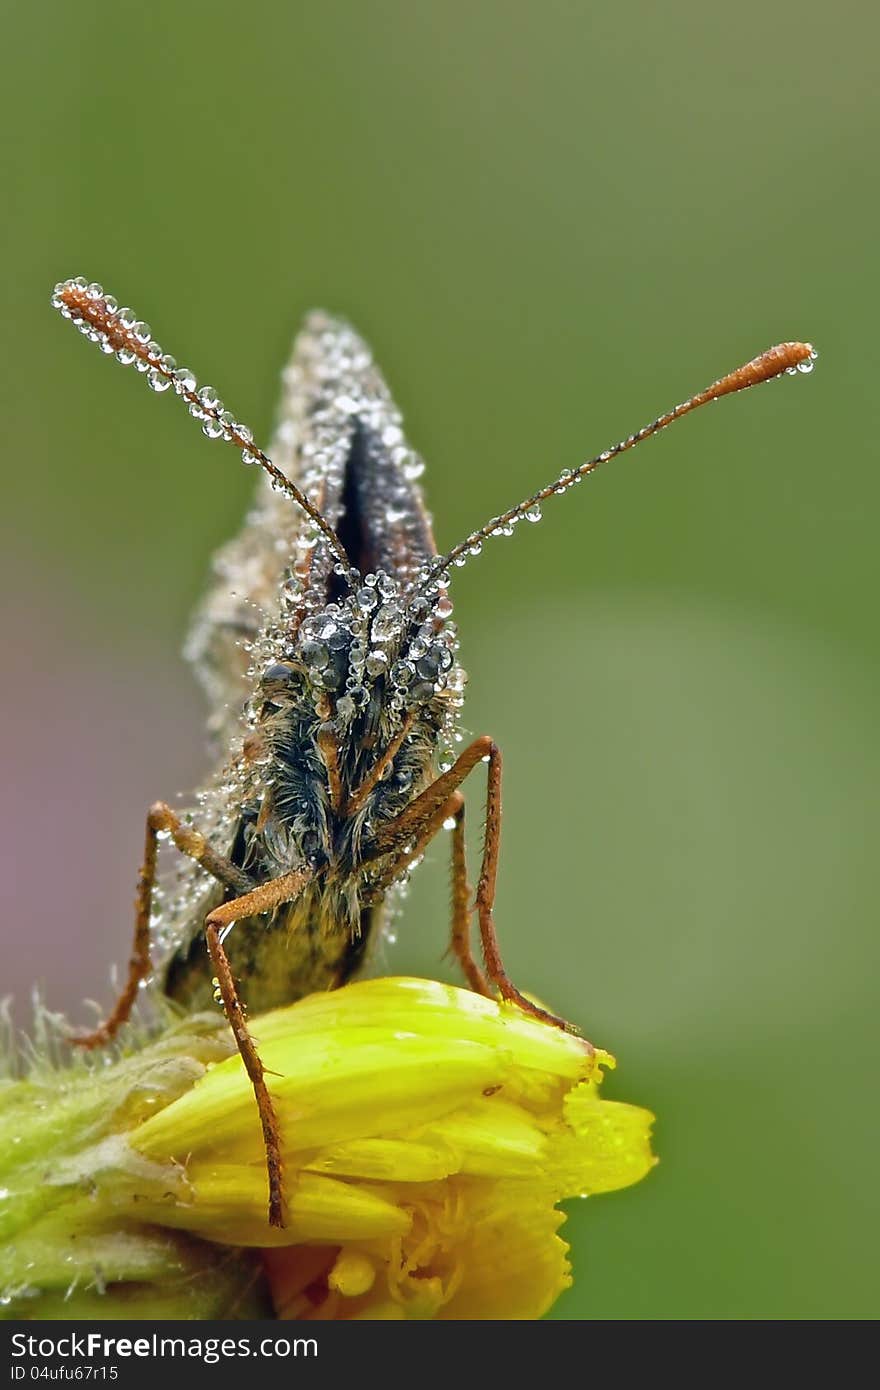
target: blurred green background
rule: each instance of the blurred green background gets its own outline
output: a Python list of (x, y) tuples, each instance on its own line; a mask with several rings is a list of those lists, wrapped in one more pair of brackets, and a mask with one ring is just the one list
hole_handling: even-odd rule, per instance
[[(506, 811), (497, 919), (509, 970), (620, 1058), (608, 1092), (654, 1108), (661, 1165), (638, 1189), (576, 1205), (568, 1224), (577, 1280), (556, 1311), (565, 1319), (863, 1318), (877, 1315), (876, 1069), (878, 696), (876, 470), (877, 11), (864, 3), (775, 5), (436, 2), (52, 4), (5, 13), (2, 336), (6, 460), (1, 553), (7, 612), (4, 640), (4, 977), (21, 998), (37, 977), (56, 1006), (107, 994), (109, 962), (125, 960), (145, 806), (194, 785), (205, 764), (200, 700), (177, 652), (214, 549), (240, 523), (254, 479), (188, 423), (182, 410), (85, 348), (47, 307), (53, 281), (76, 273), (99, 279), (265, 438), (291, 332), (314, 303), (348, 315), (372, 344), (429, 466), (425, 480), (441, 546), (779, 338), (811, 338), (822, 352), (813, 377), (779, 382), (705, 411), (546, 509), (545, 520), (456, 574), (454, 593), (471, 683), (465, 726), (494, 734), (506, 752)], [(447, 915), (445, 845), (417, 875), (388, 970), (442, 974)], [(474, 779), (470, 827), (477, 834), (482, 787)]]

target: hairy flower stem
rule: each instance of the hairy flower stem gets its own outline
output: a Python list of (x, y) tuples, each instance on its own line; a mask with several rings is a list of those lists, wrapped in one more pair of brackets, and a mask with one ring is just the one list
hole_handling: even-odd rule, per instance
[(37, 1055), (24, 1078), (0, 1081), (0, 1318), (233, 1318), (266, 1315), (259, 1264), (252, 1254), (228, 1248), (218, 1260), (217, 1248), (191, 1236), (139, 1220), (137, 1197), (169, 1193), (167, 1166), (145, 1162), (126, 1142), (127, 1133), (189, 1089), (210, 1063), (228, 1055), (232, 1044), (222, 1020), (196, 1017), (169, 1028), (155, 1041), (111, 1060), (73, 1058), (68, 1065), (56, 1066)]

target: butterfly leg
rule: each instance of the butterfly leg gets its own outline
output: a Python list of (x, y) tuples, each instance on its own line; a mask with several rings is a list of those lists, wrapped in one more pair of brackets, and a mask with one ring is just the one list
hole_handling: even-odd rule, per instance
[(418, 839), (437, 819), (441, 808), (445, 808), (450, 798), (477, 764), (484, 761), (488, 764), (485, 838), (481, 870), (476, 897), (476, 905), (486, 973), (504, 999), (514, 1002), (532, 1016), (570, 1032), (571, 1024), (528, 1000), (512, 983), (503, 965), (494, 924), (493, 912), (500, 841), (501, 815), (501, 778), (502, 762), (500, 750), (488, 735), (477, 739), (465, 749), (450, 769), (439, 777), (394, 820), (382, 828), (372, 845), (366, 848), (368, 854), (388, 853)]
[(491, 985), (475, 960), (470, 948), (471, 889), (467, 876), (464, 823), (464, 798), (459, 791), (454, 791), (448, 799), (436, 808), (417, 835), (391, 862), (373, 886), (373, 899), (379, 900), (395, 880), (399, 879), (406, 869), (423, 854), (427, 846), (448, 820), (453, 819), (451, 868), (452, 874), (452, 920), (450, 948), (457, 959), (470, 986), (474, 991), (491, 997), (493, 993)]
[(453, 819), (451, 868), (452, 886), (452, 923), (450, 947), (458, 961), (471, 989), (488, 997), (492, 995), (491, 985), (472, 954), (470, 940), (471, 915), (473, 910), (471, 903), (471, 889), (467, 874), (465, 835), (465, 804), (460, 792), (451, 797), (448, 813)]
[(274, 1105), (265, 1080), (265, 1071), (255, 1043), (248, 1029), (244, 1011), (222, 941), (223, 936), (236, 920), (270, 911), (296, 898), (312, 877), (311, 870), (288, 874), (263, 884), (235, 899), (218, 906), (208, 914), (205, 924), (207, 946), (215, 972), (225, 1012), (254, 1092), (262, 1128), (265, 1149), (269, 1191), (268, 1224), (279, 1228), (284, 1226), (283, 1178), (280, 1131)]
[(92, 1048), (107, 1044), (129, 1018), (141, 983), (151, 972), (150, 941), (150, 921), (160, 834), (168, 834), (177, 848), (195, 861), (220, 882), (240, 893), (252, 887), (251, 880), (228, 860), (214, 851), (199, 832), (186, 823), (165, 803), (157, 802), (149, 810), (146, 821), (144, 856), (138, 879), (135, 901), (135, 920), (132, 950), (128, 965), (128, 977), (110, 1015), (93, 1031), (72, 1033), (68, 1041), (78, 1046)]
[(501, 787), (502, 761), (500, 749), (489, 739), (476, 741), (485, 744), (488, 757), (485, 837), (481, 871), (476, 894), (476, 905), (485, 964), (488, 975), (498, 988), (503, 998), (516, 1004), (532, 1016), (569, 1032), (577, 1032), (572, 1024), (528, 1000), (513, 984), (504, 969), (498, 944), (493, 915), (500, 841), (501, 819)]

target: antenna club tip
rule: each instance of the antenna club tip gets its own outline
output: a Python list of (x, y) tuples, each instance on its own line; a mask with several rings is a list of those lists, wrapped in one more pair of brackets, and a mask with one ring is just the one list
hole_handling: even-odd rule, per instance
[(749, 364), (745, 370), (753, 369), (757, 378), (764, 376), (768, 379), (785, 371), (803, 370), (804, 364), (811, 364), (817, 356), (815, 348), (808, 342), (793, 341), (781, 343), (769, 349)]
[(810, 342), (791, 342), (780, 345), (776, 350), (790, 356), (792, 365), (796, 365), (801, 362), (814, 359), (817, 355), (816, 351)]
[(811, 371), (817, 354), (812, 344), (805, 342), (785, 342), (772, 347), (714, 384), (708, 391), (695, 399), (697, 404), (768, 381), (782, 374), (806, 373)]
[(784, 371), (789, 374), (811, 372), (818, 353), (811, 342), (788, 342), (771, 349), (765, 355), (768, 359), (768, 376), (775, 376)]
[(51, 305), (94, 341), (102, 344), (108, 351), (132, 353), (136, 357), (146, 359), (145, 345), (150, 339), (149, 326), (137, 322), (134, 313), (128, 309), (120, 309), (115, 299), (104, 291), (103, 287), (96, 282), (88, 282), (83, 276), (56, 283), (51, 296)]
[(102, 302), (105, 298), (103, 287), (94, 282), (88, 282), (84, 276), (70, 278), (55, 285), (52, 295), (52, 303), (53, 307), (83, 308), (90, 303)]

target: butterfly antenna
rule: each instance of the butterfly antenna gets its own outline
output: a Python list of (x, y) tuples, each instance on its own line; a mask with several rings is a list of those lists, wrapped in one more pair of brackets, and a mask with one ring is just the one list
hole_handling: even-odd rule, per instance
[(145, 374), (148, 386), (160, 393), (170, 388), (188, 404), (191, 415), (202, 423), (202, 432), (209, 438), (221, 438), (232, 443), (240, 450), (243, 463), (261, 467), (276, 489), (286, 494), (298, 505), (325, 539), (353, 587), (357, 580), (341, 541), (319, 510), (255, 443), (248, 427), (237, 422), (211, 386), (198, 388), (196, 378), (188, 368), (180, 367), (152, 338), (149, 326), (137, 318), (133, 310), (119, 307), (100, 285), (81, 277), (56, 284), (52, 297), (52, 305), (105, 353)]
[(504, 513), (493, 518), (431, 564), (421, 583), (429, 586), (452, 564), (463, 565), (469, 556), (479, 553), (485, 540), (494, 536), (511, 534), (514, 525), (523, 518), (536, 522), (541, 519), (541, 505), (549, 497), (562, 494), (605, 463), (658, 433), (674, 422), (698, 408), (721, 397), (770, 380), (784, 373), (810, 372), (817, 354), (810, 343), (788, 342), (773, 347), (659, 417), (650, 424), (574, 469), (566, 469), (552, 482)]

